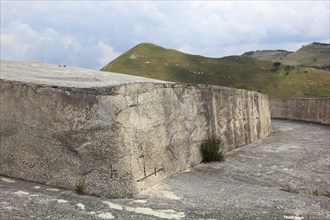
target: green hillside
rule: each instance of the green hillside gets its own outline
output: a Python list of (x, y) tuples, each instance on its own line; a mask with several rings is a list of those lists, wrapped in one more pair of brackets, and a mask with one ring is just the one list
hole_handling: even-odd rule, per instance
[(256, 51), (252, 51), (246, 52), (241, 56), (248, 56), (262, 60), (266, 61), (277, 62), (283, 62), (283, 59), (293, 52), (282, 50), (260, 50)]
[(176, 82), (194, 83), (218, 85), (245, 89), (259, 91), (266, 94), (271, 98), (288, 97), (303, 97), (330, 96), (330, 76), (328, 71), (314, 69), (307, 67), (291, 67), (282, 65), (276, 70), (271, 62), (261, 60), (246, 56), (232, 56), (221, 58), (211, 58), (195, 55), (186, 54), (175, 50), (167, 49), (148, 43), (144, 43), (138, 45), (124, 53), (116, 59), (105, 66), (101, 70), (106, 71), (117, 72)]
[(330, 70), (330, 44), (314, 43), (312, 43), (301, 48), (294, 53), (289, 54), (283, 59), (283, 63), (290, 65), (296, 65), (294, 66), (300, 65), (305, 66), (316, 67)]
[(252, 51), (244, 53), (242, 56), (247, 56), (255, 58), (266, 61), (276, 62), (280, 62), (286, 65), (303, 66), (314, 67), (321, 69), (330, 70), (330, 44), (314, 42), (308, 45), (303, 46), (295, 52), (291, 52), (283, 50), (270, 50)]

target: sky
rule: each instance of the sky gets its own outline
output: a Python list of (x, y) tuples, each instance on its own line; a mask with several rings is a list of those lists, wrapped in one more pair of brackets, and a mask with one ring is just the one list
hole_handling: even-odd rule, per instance
[(245, 52), (254, 50), (281, 49), (295, 51), (304, 45), (314, 42), (329, 43), (330, 39), (329, 9), (330, 5), (329, 0), (321, 1), (196, 1), (56, 1), (35, 1), (1, 0), (1, 30), (0, 35), (1, 59), (10, 60), (33, 60), (46, 63), (59, 64), (94, 69), (99, 69), (124, 52), (138, 44), (144, 42), (153, 43), (166, 48), (179, 50), (186, 53), (195, 54), (211, 57), (220, 57), (232, 55), (240, 55)]

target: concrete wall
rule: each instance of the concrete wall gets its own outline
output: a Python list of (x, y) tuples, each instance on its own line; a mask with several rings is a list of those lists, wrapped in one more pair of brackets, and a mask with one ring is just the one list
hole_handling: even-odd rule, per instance
[(297, 120), (312, 122), (324, 124), (330, 124), (330, 98), (303, 98), (301, 99), (282, 99), (270, 100), (270, 107), (271, 117), (274, 118)]
[(78, 180), (84, 182), (86, 193), (107, 197), (121, 197), (130, 196), (165, 179), (171, 175), (201, 162), (200, 143), (209, 138), (220, 138), (223, 150), (227, 151), (248, 144), (265, 137), (270, 133), (270, 114), (267, 96), (256, 92), (219, 87), (200, 85), (157, 83), (133, 83), (101, 88), (70, 88), (0, 80), (0, 135), (1, 147), (0, 174), (21, 179), (37, 182), (52, 186), (74, 189)]

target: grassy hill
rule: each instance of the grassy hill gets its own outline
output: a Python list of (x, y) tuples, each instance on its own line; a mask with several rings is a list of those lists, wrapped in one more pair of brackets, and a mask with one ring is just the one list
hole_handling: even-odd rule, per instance
[(301, 48), (294, 53), (287, 55), (283, 61), (283, 63), (290, 65), (296, 65), (294, 66), (300, 65), (305, 66), (316, 67), (330, 70), (330, 44), (314, 43), (312, 43)]
[(277, 62), (282, 62), (283, 59), (293, 52), (288, 51), (284, 50), (259, 50), (257, 51), (252, 51), (246, 52), (241, 56), (247, 56), (255, 58), (266, 61)]
[(280, 62), (286, 65), (300, 66), (317, 67), (315, 68), (330, 70), (330, 44), (320, 43), (315, 42), (308, 45), (302, 47), (295, 52), (291, 52), (283, 50), (272, 50), (252, 51), (244, 53), (242, 56), (247, 56), (256, 58), (262, 60), (274, 62)]
[(127, 51), (100, 70), (106, 71), (117, 72), (176, 82), (194, 83), (218, 85), (251, 90), (259, 91), (266, 94), (271, 98), (290, 97), (307, 97), (330, 96), (330, 75), (328, 71), (320, 70), (308, 67), (294, 67), (281, 65), (276, 71), (272, 62), (262, 60), (247, 56), (232, 56), (220, 58), (209, 58), (201, 56), (187, 54), (174, 50), (147, 43), (143, 43), (138, 45)]

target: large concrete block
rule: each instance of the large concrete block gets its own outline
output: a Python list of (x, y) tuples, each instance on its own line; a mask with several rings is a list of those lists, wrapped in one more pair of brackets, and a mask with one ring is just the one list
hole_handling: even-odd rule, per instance
[(270, 100), (270, 107), (271, 117), (274, 118), (286, 119), (295, 120), (305, 121), (324, 124), (330, 125), (330, 97), (321, 97), (319, 98), (307, 98), (285, 99), (280, 99)]
[(267, 96), (256, 92), (221, 87), (201, 85), (177, 84), (121, 74), (110, 73), (29, 62), (17, 62), (1, 61), (0, 102), (0, 120), (1, 126), (0, 135), (1, 147), (0, 174), (53, 186), (74, 189), (78, 180), (84, 183), (86, 193), (107, 197), (123, 197), (130, 196), (167, 178), (173, 174), (200, 163), (202, 159), (200, 149), (201, 142), (210, 138), (218, 138), (224, 151), (245, 145), (267, 136), (270, 131), (270, 116)]

